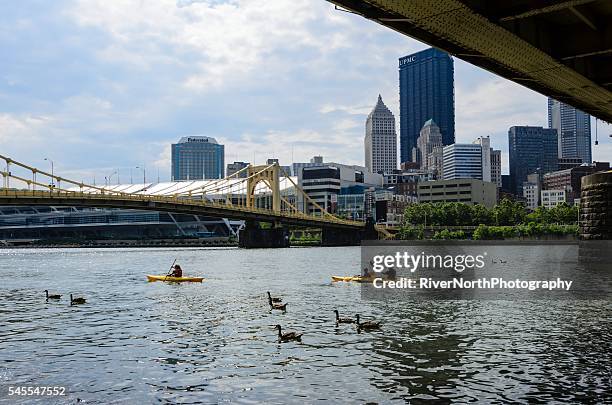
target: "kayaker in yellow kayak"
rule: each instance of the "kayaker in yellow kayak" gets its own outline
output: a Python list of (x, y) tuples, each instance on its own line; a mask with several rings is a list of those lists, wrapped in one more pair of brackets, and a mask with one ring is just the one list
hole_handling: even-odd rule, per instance
[(183, 275), (180, 265), (177, 264), (173, 266), (173, 269), (172, 272), (167, 276), (172, 277), (182, 277)]

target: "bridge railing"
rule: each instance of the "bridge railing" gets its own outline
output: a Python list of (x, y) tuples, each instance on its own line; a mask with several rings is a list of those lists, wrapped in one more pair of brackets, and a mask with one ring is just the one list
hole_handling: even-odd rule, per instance
[[(142, 188), (135, 191), (127, 191), (107, 186), (103, 187), (75, 181), (36, 168), (1, 155), (6, 164), (6, 170), (0, 170), (3, 180), (0, 191), (4, 196), (25, 197), (48, 199), (60, 197), (72, 199), (106, 199), (144, 201), (155, 201), (174, 204), (211, 207), (283, 218), (294, 218), (355, 226), (363, 226), (362, 222), (340, 218), (328, 212), (310, 197), (286, 173), (281, 177), (282, 168), (276, 163), (256, 167), (248, 166), (223, 179), (213, 180), (195, 189), (192, 183), (170, 186), (155, 193), (147, 192), (149, 185), (143, 184)], [(312, 212), (305, 212), (296, 206), (298, 195), (302, 200), (305, 207), (308, 203), (317, 209)], [(27, 186), (27, 189), (16, 189), (11, 181)], [(267, 204), (270, 198), (281, 198), (278, 203)], [(281, 183), (287, 181), (287, 187), (281, 192)], [(258, 191), (253, 187), (254, 181), (259, 182)], [(273, 171), (274, 176), (259, 176)], [(249, 173), (245, 178), (239, 176), (244, 172)], [(236, 195), (240, 196), (237, 203), (234, 202)], [(44, 179), (48, 179), (50, 183), (43, 183)], [(63, 189), (62, 184), (71, 186)], [(267, 208), (275, 205), (277, 209)], [(263, 204), (253, 204), (258, 201)], [(18, 172), (11, 169), (17, 168)], [(270, 192), (265, 192), (266, 187)]]
[(90, 193), (82, 191), (59, 190), (55, 189), (49, 191), (39, 190), (23, 190), (2, 188), (0, 191), (0, 196), (17, 199), (21, 198), (25, 199), (30, 198), (47, 202), (49, 205), (53, 205), (53, 200), (62, 199), (75, 200), (75, 205), (79, 205), (77, 200), (103, 200), (146, 202), (155, 202), (178, 205), (185, 207), (206, 207), (217, 208), (232, 211), (266, 215), (271, 217), (301, 219), (325, 223), (333, 223), (354, 226), (362, 226), (363, 222), (352, 221), (339, 218), (332, 218), (320, 216), (314, 216), (296, 212), (280, 211), (275, 211), (271, 209), (250, 207), (239, 205), (226, 204), (214, 201), (191, 199), (169, 196), (148, 195), (138, 194), (120, 194)]

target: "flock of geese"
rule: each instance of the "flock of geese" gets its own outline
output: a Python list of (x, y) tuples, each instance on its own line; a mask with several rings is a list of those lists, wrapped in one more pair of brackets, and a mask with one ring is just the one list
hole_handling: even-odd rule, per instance
[[(78, 297), (74, 298), (72, 293), (71, 295), (70, 293), (70, 306), (75, 305), (84, 304), (86, 303), (86, 299), (81, 297)], [(55, 294), (49, 294), (49, 290), (45, 290), (46, 296), (46, 300), (60, 300), (62, 296), (63, 295)]]
[[(380, 329), (381, 323), (372, 321), (360, 322), (360, 315), (356, 314), (354, 319), (346, 317), (340, 317), (339, 312), (336, 308), (334, 311), (336, 326), (340, 324), (355, 324), (358, 332)], [(278, 341), (279, 343), (291, 341), (301, 341), (303, 334), (293, 331), (283, 333), (281, 325), (276, 325), (275, 327), (278, 331)], [(287, 304), (289, 303), (282, 303), (282, 298), (278, 297), (272, 297), (270, 291), (267, 292), (269, 307), (270, 305), (270, 311), (278, 310), (286, 312)]]
[[(355, 318), (340, 317), (339, 312), (336, 308), (333, 312), (335, 313), (335, 321), (337, 326), (340, 324), (355, 324), (358, 332), (380, 329), (381, 325), (380, 322), (371, 322), (373, 321), (360, 322), (360, 315), (356, 313)], [(303, 334), (292, 331), (283, 333), (281, 325), (278, 324), (274, 327), (278, 330), (278, 343), (292, 341), (301, 341)], [(267, 293), (270, 310), (278, 310), (286, 312), (288, 303), (282, 303), (282, 298), (278, 297), (272, 297), (269, 291)], [(86, 299), (81, 297), (75, 297), (70, 293), (70, 305), (86, 304)], [(63, 295), (57, 294), (49, 294), (49, 290), (45, 290), (46, 300), (60, 300)]]

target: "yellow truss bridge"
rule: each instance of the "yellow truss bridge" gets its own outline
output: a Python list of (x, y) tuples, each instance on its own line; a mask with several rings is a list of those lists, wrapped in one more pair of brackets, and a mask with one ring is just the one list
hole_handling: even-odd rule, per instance
[(267, 165), (249, 166), (223, 179), (174, 182), (116, 186), (111, 185), (99, 186), (87, 184), (56, 175), (0, 155), (0, 159), (5, 161), (5, 170), (0, 171), (3, 181), (0, 191), (0, 205), (37, 205), (97, 207), (162, 211), (243, 220), (248, 223), (267, 222), (279, 226), (314, 227), (336, 231), (361, 231), (365, 228), (364, 222), (342, 219), (328, 212), (313, 200), (297, 185), (295, 180), (284, 173), (278, 163)]

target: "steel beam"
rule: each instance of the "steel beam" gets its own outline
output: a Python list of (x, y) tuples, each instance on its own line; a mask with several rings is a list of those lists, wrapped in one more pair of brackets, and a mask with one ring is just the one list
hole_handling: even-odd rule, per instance
[[(548, 12), (594, 3), (594, 1), (580, 0), (556, 2), (532, 0), (524, 3), (524, 10), (504, 17), (523, 15), (520, 19), (509, 20), (502, 26), (499, 21), (491, 17), (508, 3), (473, 0), (427, 0), (411, 1), (389, 0), (328, 0), (334, 3), (399, 32), (446, 51), (466, 61), (521, 84), (541, 93), (563, 101), (605, 121), (612, 122), (612, 92), (590, 75), (597, 68), (587, 68), (571, 64), (554, 54), (563, 54), (563, 37), (573, 35), (572, 31), (564, 34), (563, 29), (553, 24), (530, 20), (525, 13), (531, 12), (531, 16)], [(589, 48), (589, 52), (606, 50), (600, 45), (605, 44), (606, 32), (604, 38), (593, 36), (577, 43), (577, 47)], [(574, 49), (564, 56), (578, 55), (582, 53)], [(470, 6), (475, 4), (481, 6), (478, 12)], [(561, 48), (557, 51), (553, 49), (553, 44), (560, 44)], [(588, 29), (582, 24), (577, 24), (594, 34), (593, 29)], [(508, 24), (522, 24), (514, 27)]]

